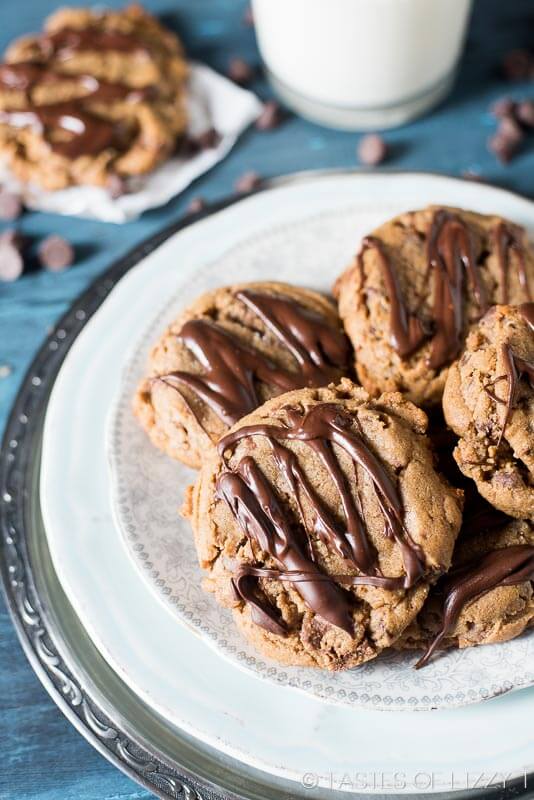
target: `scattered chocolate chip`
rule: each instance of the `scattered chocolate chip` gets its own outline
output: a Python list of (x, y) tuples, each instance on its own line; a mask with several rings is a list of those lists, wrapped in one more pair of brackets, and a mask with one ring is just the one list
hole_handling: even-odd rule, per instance
[(74, 251), (72, 245), (65, 239), (57, 235), (50, 235), (41, 242), (38, 249), (38, 257), (42, 266), (51, 271), (61, 271), (72, 265), (74, 258)]
[(524, 139), (524, 133), (521, 127), (514, 117), (510, 116), (505, 116), (500, 121), (497, 131), (497, 135), (501, 136), (517, 146)]
[(221, 137), (219, 133), (213, 128), (209, 128), (201, 134), (195, 137), (194, 141), (197, 146), (202, 150), (211, 149), (215, 148), (220, 143)]
[(529, 128), (534, 128), (534, 100), (526, 100), (517, 104), (516, 111), (516, 117), (523, 125)]
[(236, 83), (242, 85), (246, 85), (253, 79), (254, 73), (253, 69), (245, 60), (236, 57), (230, 61), (228, 69), (228, 77)]
[(360, 162), (366, 165), (373, 166), (380, 164), (387, 157), (387, 146), (384, 140), (378, 134), (370, 134), (361, 138), (358, 144), (357, 151), (357, 155)]
[(260, 115), (256, 120), (255, 127), (259, 130), (271, 130), (279, 126), (283, 120), (283, 112), (278, 103), (274, 100), (269, 100), (264, 105), (264, 107)]
[(516, 153), (518, 148), (518, 143), (511, 140), (499, 133), (497, 133), (488, 140), (488, 149), (495, 154), (500, 161), (504, 164), (508, 163)]
[(0, 242), (0, 280), (8, 282), (14, 281), (20, 277), (24, 268), (24, 263), (21, 253), (17, 247), (7, 241)]
[(117, 174), (111, 174), (108, 179), (107, 183), (107, 187), (109, 194), (112, 199), (116, 199), (127, 193), (127, 184), (125, 180)]
[(190, 136), (182, 136), (177, 143), (175, 149), (176, 155), (182, 158), (189, 158), (197, 154), (200, 148), (198, 142)]
[(242, 21), (245, 26), (250, 27), (254, 26), (254, 17), (252, 7), (249, 5), (246, 9), (243, 15)]
[(201, 197), (199, 196), (192, 199), (187, 208), (187, 214), (191, 214), (191, 215), (199, 213), (206, 208), (206, 201)]
[(0, 189), (0, 219), (7, 221), (15, 220), (22, 214), (23, 208), (22, 198), (17, 194), (6, 189)]
[(254, 171), (248, 171), (243, 174), (236, 182), (234, 186), (236, 193), (243, 194), (250, 192), (262, 185), (262, 178)]
[(0, 244), (8, 244), (14, 247), (21, 252), (22, 252), (26, 245), (26, 239), (17, 229), (13, 228), (9, 228), (0, 234)]
[(530, 79), (534, 77), (534, 55), (526, 49), (514, 49), (506, 54), (502, 63), (502, 68), (504, 76), (509, 80), (517, 81)]
[(500, 118), (508, 116), (513, 115), (515, 111), (516, 103), (512, 99), (507, 97), (503, 97), (493, 103), (490, 108), (490, 111), (495, 117)]

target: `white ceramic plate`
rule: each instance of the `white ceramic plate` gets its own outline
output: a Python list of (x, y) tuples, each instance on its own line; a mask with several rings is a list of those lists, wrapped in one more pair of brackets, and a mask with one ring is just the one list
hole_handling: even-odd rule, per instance
[(200, 293), (226, 283), (271, 279), (300, 283), (326, 293), (357, 248), (360, 238), (389, 216), (412, 207), (411, 203), (382, 201), (366, 190), (358, 202), (291, 223), (287, 222), (251, 235), (245, 234), (241, 242), (213, 261), (196, 265), (193, 282), (187, 270), (178, 275), (171, 300), (162, 292), (149, 324), (127, 360), (116, 403), (110, 418), (108, 450), (111, 469), (112, 505), (127, 548), (146, 580), (181, 622), (198, 631), (205, 641), (234, 663), (279, 685), (290, 685), (334, 703), (382, 708), (448, 707), (474, 702), (534, 682), (534, 671), (524, 656), (534, 655), (534, 633), (505, 645), (448, 653), (437, 658), (422, 672), (414, 672), (415, 654), (390, 653), (353, 670), (331, 674), (307, 668), (286, 668), (266, 659), (246, 642), (232, 623), (231, 612), (222, 608), (201, 589), (201, 574), (195, 552), (190, 525), (176, 513), (186, 486), (194, 480), (195, 474), (156, 451), (131, 414), (131, 402), (137, 385), (144, 374), (148, 353), (160, 331)]
[[(62, 368), (51, 397), (45, 428), (42, 479), (43, 511), (54, 563), (71, 602), (103, 655), (127, 683), (159, 713), (197, 737), (250, 764), (296, 780), (311, 771), (322, 785), (338, 784), (343, 773), (384, 774), (381, 779), (359, 787), (369, 792), (459, 789), (476, 774), (500, 771), (517, 775), (534, 762), (530, 749), (534, 693), (529, 690), (470, 708), (414, 714), (372, 711), (373, 707), (424, 709), (438, 703), (452, 705), (501, 693), (533, 679), (526, 671), (532, 641), (527, 637), (515, 642), (518, 675), (509, 670), (503, 679), (502, 646), (455, 654), (408, 678), (413, 693), (407, 692), (396, 665), (389, 683), (389, 705), (382, 686), (362, 670), (360, 701), (370, 710), (334, 706), (267, 681), (262, 682), (217, 655), (191, 628), (177, 624), (176, 612), (168, 613), (125, 555), (121, 536), (113, 523), (104, 450), (106, 418), (121, 385), (120, 372), (140, 332), (146, 329), (163, 300), (174, 295), (179, 282), (188, 283), (205, 274), (204, 265), (218, 261), (246, 235), (263, 237), (265, 229), (297, 223), (294, 231), (306, 229), (305, 219), (350, 209), (385, 215), (430, 202), (457, 204), (485, 211), (496, 210), (532, 227), (534, 211), (530, 202), (488, 187), (429, 176), (376, 176), (354, 175), (321, 178), (267, 191), (202, 221), (171, 238), (123, 279), (78, 338)], [(472, 653), (484, 654), (471, 668), (471, 696), (457, 678), (459, 662)], [(322, 695), (332, 676), (314, 672), (313, 692)], [(416, 784), (418, 772), (433, 776)], [(405, 776), (400, 782), (391, 778), (395, 771)], [(337, 788), (355, 789), (351, 782)], [(271, 664), (265, 666), (266, 677), (270, 677)], [(287, 682), (282, 669), (279, 682)]]

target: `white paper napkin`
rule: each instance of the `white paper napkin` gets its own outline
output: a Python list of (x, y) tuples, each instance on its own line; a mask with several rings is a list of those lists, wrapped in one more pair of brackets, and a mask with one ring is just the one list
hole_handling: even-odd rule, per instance
[(262, 109), (262, 104), (252, 92), (242, 89), (205, 65), (192, 62), (189, 87), (188, 106), (190, 120), (188, 131), (193, 136), (213, 127), (221, 137), (219, 144), (213, 149), (204, 150), (187, 159), (175, 157), (164, 163), (149, 175), (135, 179), (135, 189), (115, 199), (104, 189), (97, 187), (74, 187), (53, 192), (43, 190), (34, 186), (22, 186), (9, 172), (5, 166), (0, 169), (0, 181), (3, 185), (20, 193), (27, 208), (67, 215), (96, 219), (107, 222), (122, 223), (135, 218), (148, 209), (163, 205), (183, 190), (195, 179), (225, 157), (239, 136), (258, 116)]

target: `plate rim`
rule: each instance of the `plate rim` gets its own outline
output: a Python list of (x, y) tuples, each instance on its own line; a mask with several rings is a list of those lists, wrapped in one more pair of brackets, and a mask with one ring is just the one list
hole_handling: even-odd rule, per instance
[[(62, 362), (78, 334), (123, 276), (142, 259), (162, 244), (173, 234), (254, 194), (305, 180), (344, 175), (365, 174), (392, 174), (416, 177), (434, 177), (470, 183), (467, 179), (434, 172), (391, 170), (375, 173), (371, 170), (345, 169), (334, 170), (311, 170), (278, 177), (265, 182), (261, 188), (244, 196), (230, 196), (212, 204), (198, 214), (179, 218), (137, 245), (124, 256), (115, 261), (85, 288), (58, 321), (37, 352), (20, 385), (5, 427), (0, 458), (0, 580), (3, 595), (21, 645), (34, 671), (48, 693), (68, 719), (97, 750), (133, 779), (160, 797), (177, 797), (183, 794), (191, 798), (200, 798), (196, 785), (209, 797), (230, 797), (228, 792), (221, 794), (220, 789), (200, 776), (189, 777), (186, 772), (177, 774), (178, 786), (173, 792), (170, 782), (165, 790), (155, 780), (164, 777), (168, 766), (147, 750), (142, 751), (142, 760), (111, 749), (104, 732), (88, 719), (91, 709), (100, 707), (87, 686), (79, 687), (79, 680), (66, 664), (54, 639), (53, 620), (43, 605), (36, 586), (26, 540), (26, 520), (21, 507), (12, 501), (30, 489), (27, 483), (29, 463), (38, 434), (37, 417), (46, 407), (48, 396)], [(81, 715), (65, 692), (65, 677), (80, 693), (79, 709), (90, 708)], [(492, 185), (494, 189), (533, 204), (532, 198), (518, 192)], [(522, 776), (505, 788), (517, 796), (526, 781)], [(124, 733), (125, 740), (138, 754), (140, 745)], [(434, 797), (462, 797), (462, 792), (447, 792)], [(484, 798), (494, 796), (494, 787), (477, 795)], [(61, 328), (67, 333), (58, 344), (56, 337)], [(107, 717), (101, 709), (95, 720)], [(12, 440), (24, 446), (12, 448)], [(146, 772), (147, 758), (153, 768)], [(25, 413), (32, 410), (31, 418)]]

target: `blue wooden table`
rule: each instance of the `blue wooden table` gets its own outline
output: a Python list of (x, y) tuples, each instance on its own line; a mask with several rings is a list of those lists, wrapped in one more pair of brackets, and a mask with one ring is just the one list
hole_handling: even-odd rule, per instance
[[(34, 213), (25, 215), (19, 227), (33, 238), (56, 232), (68, 236), (80, 254), (75, 268), (63, 274), (30, 273), (14, 284), (0, 284), (0, 429), (2, 429), (23, 375), (44, 335), (75, 297), (101, 272), (129, 249), (184, 213), (192, 197), (199, 195), (212, 202), (231, 193), (234, 182), (244, 171), (254, 170), (266, 177), (307, 169), (355, 166), (357, 135), (326, 130), (296, 118), (290, 118), (281, 128), (271, 132), (248, 131), (227, 159), (166, 207), (145, 214), (140, 220), (121, 226)], [(455, 90), (448, 100), (429, 117), (384, 135), (392, 149), (389, 166), (400, 169), (437, 171), (457, 176), (472, 170), (490, 181), (534, 197), (534, 139), (509, 166), (503, 167), (484, 147), (496, 124), (487, 109), (491, 102), (506, 93), (518, 98), (534, 97), (534, 84), (506, 84), (499, 72), (500, 59), (508, 49), (533, 45), (534, 7), (532, 0), (477, 0), (466, 50)], [(0, 599), (0, 799), (94, 800), (151, 797), (98, 755), (65, 720), (37, 681), (22, 653), (6, 611)], [(253, 31), (242, 23), (245, 2), (235, 0), (145, 0), (145, 4), (180, 32), (191, 55), (224, 72), (232, 53), (259, 63)], [(17, 35), (39, 28), (43, 17), (59, 5), (59, 0), (2, 0), (0, 7), (0, 49)], [(262, 97), (269, 97), (268, 85), (259, 77), (253, 87)], [(107, 0), (107, 5), (120, 6), (120, 0)]]

